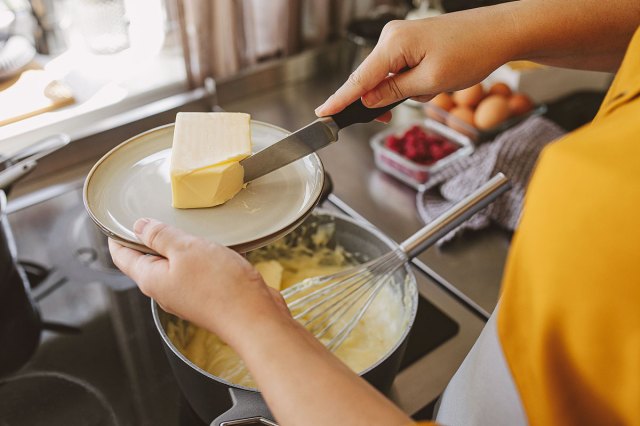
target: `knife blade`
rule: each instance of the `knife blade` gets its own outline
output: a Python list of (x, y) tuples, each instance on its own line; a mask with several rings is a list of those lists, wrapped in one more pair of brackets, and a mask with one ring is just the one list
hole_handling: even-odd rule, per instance
[(314, 152), (338, 140), (338, 134), (339, 130), (356, 123), (368, 123), (405, 100), (404, 99), (386, 106), (377, 108), (368, 108), (358, 99), (340, 112), (332, 116), (322, 117), (266, 148), (240, 161), (244, 169), (244, 181), (247, 183)]

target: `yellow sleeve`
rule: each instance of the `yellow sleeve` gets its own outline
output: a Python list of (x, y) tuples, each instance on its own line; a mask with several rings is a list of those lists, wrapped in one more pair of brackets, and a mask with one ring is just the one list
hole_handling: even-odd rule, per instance
[(503, 281), (503, 291), (498, 316), (498, 335), (531, 425), (566, 424), (640, 424), (640, 30), (633, 39), (621, 68), (596, 120), (549, 147), (543, 152), (529, 186), (522, 219), (512, 244)]

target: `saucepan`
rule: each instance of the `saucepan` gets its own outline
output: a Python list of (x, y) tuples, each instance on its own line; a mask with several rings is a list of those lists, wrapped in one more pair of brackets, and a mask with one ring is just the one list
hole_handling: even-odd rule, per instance
[[(203, 421), (216, 425), (233, 424), (275, 424), (273, 417), (258, 390), (234, 384), (215, 376), (200, 368), (192, 362), (179, 351), (168, 336), (167, 325), (176, 319), (152, 301), (152, 315), (163, 342), (163, 346), (181, 390), (194, 410)], [(402, 305), (402, 314), (397, 319), (403, 329), (394, 345), (374, 364), (359, 374), (383, 393), (388, 393), (399, 368), (417, 310), (418, 296), (415, 276), (410, 267), (406, 265), (395, 272), (394, 288)], [(372, 227), (359, 223), (343, 215), (318, 209), (307, 218), (303, 224), (286, 237), (287, 241), (295, 241), (301, 236), (306, 239), (305, 230), (330, 222), (336, 227), (329, 244), (339, 244), (349, 253), (358, 254), (360, 261), (375, 258), (397, 247), (397, 244)]]
[[(332, 230), (328, 247), (342, 246), (346, 252), (357, 256), (356, 261), (360, 263), (373, 259), (379, 259), (383, 254), (397, 250), (411, 258), (417, 255), (495, 199), (510, 187), (508, 179), (500, 173), (478, 188), (437, 219), (430, 223), (398, 246), (375, 229), (344, 216), (319, 210), (306, 219), (304, 224), (282, 239), (286, 249), (280, 244), (272, 250), (276, 254), (289, 252), (301, 241), (310, 240), (311, 244), (304, 244), (304, 248), (313, 247), (315, 233), (308, 230), (327, 228), (323, 225), (330, 222)], [(177, 320), (152, 301), (152, 311), (155, 323), (162, 337), (165, 351), (184, 394), (198, 415), (207, 422), (214, 418), (213, 425), (238, 424), (273, 424), (273, 418), (257, 390), (233, 384), (201, 369), (179, 351), (168, 336), (169, 324)], [(401, 330), (395, 344), (377, 361), (359, 374), (384, 393), (388, 392), (398, 370), (416, 314), (418, 297), (415, 278), (409, 266), (405, 265), (394, 272), (394, 279), (385, 284), (385, 288), (394, 293), (401, 308), (393, 309), (391, 299), (384, 301), (384, 314), (390, 318), (390, 327)], [(228, 390), (230, 398), (225, 398)]]

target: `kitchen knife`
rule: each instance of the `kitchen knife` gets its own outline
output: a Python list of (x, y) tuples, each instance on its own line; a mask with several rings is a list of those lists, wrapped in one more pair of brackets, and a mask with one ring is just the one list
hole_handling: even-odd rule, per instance
[(334, 115), (319, 118), (310, 124), (300, 129), (283, 139), (249, 157), (239, 162), (244, 167), (244, 181), (249, 182), (316, 151), (338, 140), (338, 131), (353, 124), (370, 122), (404, 101), (402, 100), (380, 108), (366, 108), (359, 98), (340, 112)]

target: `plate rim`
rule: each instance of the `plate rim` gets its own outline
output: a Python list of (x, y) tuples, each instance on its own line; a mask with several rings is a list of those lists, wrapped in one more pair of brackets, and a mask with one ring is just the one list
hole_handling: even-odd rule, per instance
[[(131, 137), (120, 143), (111, 149), (100, 158), (92, 167), (85, 178), (82, 192), (83, 202), (85, 210), (91, 219), (96, 225), (107, 237), (112, 239), (125, 246), (147, 254), (158, 255), (160, 254), (140, 242), (131, 240), (120, 234), (111, 230), (103, 223), (98, 219), (89, 203), (89, 187), (96, 171), (107, 159), (122, 148), (148, 134), (161, 131), (169, 127), (174, 127), (176, 122), (172, 122), (146, 130)], [(321, 173), (317, 193), (314, 200), (310, 202), (308, 208), (295, 219), (291, 224), (264, 236), (254, 240), (244, 241), (237, 244), (225, 246), (241, 253), (247, 252), (268, 244), (285, 235), (299, 225), (315, 208), (319, 203), (326, 178), (324, 164), (316, 152), (310, 154), (316, 159), (320, 166)], [(258, 120), (251, 119), (251, 123), (262, 125), (284, 132), (287, 136), (293, 132), (278, 126)]]

